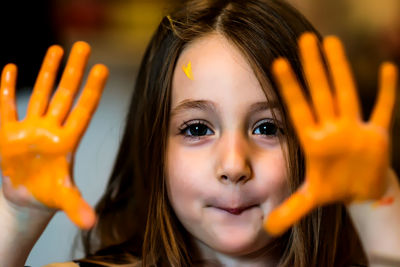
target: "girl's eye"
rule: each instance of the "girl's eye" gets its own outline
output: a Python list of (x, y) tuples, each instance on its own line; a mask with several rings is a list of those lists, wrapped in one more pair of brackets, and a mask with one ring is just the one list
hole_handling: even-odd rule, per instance
[(258, 124), (258, 125), (253, 132), (253, 134), (271, 136), (276, 136), (280, 133), (282, 133), (282, 129), (280, 129), (274, 121), (275, 120), (265, 120)]
[(197, 139), (202, 136), (215, 134), (214, 133), (205, 123), (204, 123), (200, 121), (196, 121), (194, 122), (184, 123), (183, 129), (182, 127), (180, 130), (180, 134), (184, 135), (185, 137), (192, 138), (197, 138)]

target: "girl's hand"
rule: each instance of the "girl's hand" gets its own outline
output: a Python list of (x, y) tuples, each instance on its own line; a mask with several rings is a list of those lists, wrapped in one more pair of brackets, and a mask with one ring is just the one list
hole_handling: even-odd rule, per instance
[(108, 75), (108, 69), (103, 65), (96, 65), (91, 69), (88, 80), (76, 105), (68, 115), (76, 93), (79, 89), (90, 52), (90, 46), (84, 42), (76, 42), (73, 47), (58, 88), (48, 105), (49, 99), (63, 53), (62, 48), (56, 45), (49, 48), (45, 57), (33, 90), (28, 106), (26, 118), (18, 122), (15, 100), (15, 89), (17, 70), (15, 65), (9, 64), (4, 67), (1, 78), (0, 95), (0, 155), (3, 180), (3, 192), (6, 199), (15, 206), (21, 206), (39, 208), (47, 210), (64, 210), (73, 223), (82, 228), (90, 228), (95, 222), (95, 214), (93, 210), (82, 198), (72, 179), (71, 174), (73, 167), (73, 157), (82, 136), (98, 103)]
[(337, 37), (326, 37), (323, 42), (323, 51), (326, 57), (332, 80), (332, 87), (329, 81), (319, 52), (317, 38), (312, 33), (305, 33), (300, 37), (299, 44), (302, 62), (309, 86), (312, 104), (308, 102), (286, 59), (277, 59), (273, 65), (273, 70), (288, 108), (293, 123), (305, 155), (306, 165), (306, 173), (305, 180), (301, 187), (280, 206), (271, 212), (265, 224), (266, 229), (269, 233), (277, 235), (282, 233), (316, 207), (335, 202), (347, 202), (379, 199), (383, 194), (386, 188), (386, 177), (389, 167), (389, 149), (390, 141), (389, 130), (394, 103), (397, 74), (396, 66), (389, 63), (383, 63), (380, 69), (380, 86), (378, 98), (369, 122), (362, 121), (357, 94), (348, 62), (342, 45)]

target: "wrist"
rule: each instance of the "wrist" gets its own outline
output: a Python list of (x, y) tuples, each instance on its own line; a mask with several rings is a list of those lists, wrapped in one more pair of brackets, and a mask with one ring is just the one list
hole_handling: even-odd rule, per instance
[(387, 184), (386, 190), (380, 200), (376, 201), (354, 202), (346, 205), (348, 212), (358, 233), (363, 246), (371, 264), (374, 262), (374, 258), (384, 255), (385, 258), (390, 257), (397, 259), (400, 254), (400, 228), (397, 226), (400, 225), (400, 188), (396, 175), (392, 169), (388, 169), (387, 176), (385, 177)]
[(0, 240), (0, 266), (23, 266), (24, 263), (34, 245), (49, 222), (55, 213), (54, 211), (44, 210), (33, 208), (19, 206), (7, 200), (4, 195), (3, 188), (0, 188), (0, 228), (2, 232)]
[(30, 204), (25, 206), (21, 204), (21, 205), (14, 203), (7, 199), (4, 192), (0, 186), (0, 212), (3, 213), (3, 216), (6, 216), (21, 225), (26, 224), (33, 225), (31, 224), (46, 223), (56, 214), (56, 210), (52, 209), (49, 209), (44, 206), (38, 205), (34, 205)]

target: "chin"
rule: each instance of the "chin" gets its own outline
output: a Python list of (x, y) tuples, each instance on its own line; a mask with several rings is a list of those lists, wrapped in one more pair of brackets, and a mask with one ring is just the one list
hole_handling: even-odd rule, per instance
[(206, 242), (210, 245), (216, 250), (224, 254), (231, 255), (241, 256), (255, 251), (261, 248), (267, 244), (269, 240), (268, 236), (265, 232), (259, 233), (255, 232), (254, 229), (238, 229), (226, 227), (224, 230), (220, 231), (212, 237), (212, 242)]

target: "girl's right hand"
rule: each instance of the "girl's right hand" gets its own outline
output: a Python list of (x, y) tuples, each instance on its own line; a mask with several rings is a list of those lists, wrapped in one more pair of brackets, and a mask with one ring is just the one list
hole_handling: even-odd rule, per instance
[(90, 46), (84, 42), (76, 42), (73, 47), (57, 90), (48, 104), (63, 52), (62, 47), (54, 45), (49, 48), (45, 57), (33, 90), (28, 106), (26, 118), (18, 122), (15, 100), (15, 89), (17, 70), (15, 65), (9, 64), (4, 67), (1, 78), (0, 95), (0, 161), (3, 179), (2, 189), (6, 200), (14, 206), (36, 208), (51, 210), (63, 210), (74, 224), (81, 228), (88, 229), (94, 225), (96, 217), (94, 211), (81, 196), (79, 191), (75, 185), (71, 175), (74, 155), (80, 140), (97, 106), (108, 75), (108, 70), (104, 65), (98, 64), (91, 69), (87, 82), (75, 107), (69, 112), (77, 91), (79, 89), (90, 52)]

